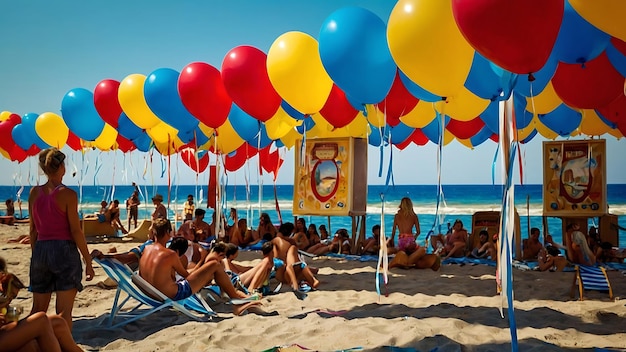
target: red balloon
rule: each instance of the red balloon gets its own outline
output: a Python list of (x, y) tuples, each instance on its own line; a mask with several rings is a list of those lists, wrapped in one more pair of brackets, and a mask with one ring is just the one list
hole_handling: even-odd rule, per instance
[(184, 148), (180, 153), (182, 159), (184, 163), (197, 173), (201, 173), (205, 171), (208, 166), (209, 162), (209, 155), (205, 152), (200, 155), (196, 156), (196, 150), (192, 148)]
[(116, 129), (118, 128), (118, 123), (122, 110), (118, 100), (118, 90), (120, 82), (110, 79), (105, 79), (98, 83), (94, 90), (94, 104), (97, 111), (101, 118), (107, 123)]
[(613, 37), (612, 39), (611, 37), (611, 44), (621, 53), (626, 56), (626, 42), (623, 41), (617, 38)]
[(412, 95), (405, 87), (400, 78), (399, 72), (397, 72), (392, 86), (386, 98), (381, 102), (377, 104), (378, 109), (384, 113), (386, 117), (386, 122), (391, 126), (397, 126), (400, 122), (400, 118), (413, 110), (419, 101), (419, 100)]
[(572, 108), (587, 109), (594, 109), (603, 107), (609, 104), (619, 96), (623, 94), (624, 79), (612, 65), (604, 51), (600, 56), (584, 64), (567, 64), (559, 62), (557, 69), (552, 79), (553, 86), (556, 93), (563, 102)]
[(259, 157), (260, 163), (263, 169), (268, 173), (274, 173), (273, 179), (276, 180), (278, 172), (284, 161), (280, 156), (278, 150), (274, 150), (273, 152), (270, 152), (271, 144), (265, 148), (264, 148), (259, 151)]
[(118, 134), (116, 141), (118, 145), (119, 150), (125, 153), (136, 149), (136, 147), (134, 143), (121, 135)]
[(421, 129), (417, 128), (411, 135), (411, 139), (416, 145), (421, 146), (426, 145), (429, 141), (428, 137), (425, 135)]
[(564, 0), (452, 0), (452, 7), (455, 20), (461, 32), (473, 48), (485, 57), (501, 67), (514, 73), (527, 74), (538, 71), (545, 65), (555, 43), (562, 21), (564, 10)]
[(83, 146), (81, 141), (79, 137), (75, 135), (72, 131), (69, 131), (69, 133), (68, 138), (66, 143), (72, 150), (77, 151), (82, 150)]
[(601, 108), (597, 109), (597, 112), (601, 114), (605, 118), (610, 121), (616, 124), (618, 128), (622, 134), (626, 135), (626, 95), (622, 95), (609, 104)]
[(232, 99), (240, 108), (251, 116), (261, 121), (266, 121), (273, 117), (283, 101), (270, 82), (266, 67), (267, 56), (263, 51), (251, 46), (239, 46), (230, 50), (223, 59), (222, 66), (222, 79), (226, 90)]
[(330, 124), (336, 128), (340, 128), (345, 126), (352, 122), (359, 112), (353, 107), (347, 99), (345, 93), (337, 86), (333, 84), (331, 91), (327, 100), (320, 113)]
[(21, 123), (21, 116), (17, 114), (10, 114), (8, 118), (0, 123), (0, 147), (9, 153), (15, 144), (12, 137), (12, 130), (16, 125)]
[(186, 109), (201, 122), (210, 127), (216, 128), (222, 125), (226, 120), (230, 111), (232, 101), (225, 88), (222, 82), (222, 78), (218, 69), (206, 63), (200, 62), (193, 62), (184, 67), (180, 74), (178, 81), (178, 91), (182, 102)]
[(234, 153), (231, 153), (226, 156), (224, 164), (226, 170), (232, 172), (236, 171), (242, 167), (248, 159), (257, 153), (257, 150), (252, 147), (247, 143), (243, 143)]
[(449, 123), (446, 125), (446, 129), (452, 133), (456, 137), (460, 139), (468, 139), (472, 137), (481, 130), (485, 126), (484, 122), (479, 116), (469, 121), (461, 121), (450, 119)]

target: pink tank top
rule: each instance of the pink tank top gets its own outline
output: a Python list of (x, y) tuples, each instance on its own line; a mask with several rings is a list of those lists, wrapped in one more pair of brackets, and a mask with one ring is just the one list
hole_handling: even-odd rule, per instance
[(59, 185), (49, 194), (45, 194), (40, 186), (39, 194), (33, 206), (33, 214), (31, 214), (37, 230), (39, 241), (50, 240), (72, 240), (69, 222), (66, 212), (59, 208), (55, 199), (57, 192), (63, 185)]

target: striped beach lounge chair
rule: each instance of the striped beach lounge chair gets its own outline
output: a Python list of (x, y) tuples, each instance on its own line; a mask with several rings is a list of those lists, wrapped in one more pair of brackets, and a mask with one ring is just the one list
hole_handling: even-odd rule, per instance
[(583, 298), (583, 294), (585, 290), (593, 290), (597, 291), (608, 292), (610, 300), (613, 298), (613, 293), (605, 268), (601, 267), (580, 265), (575, 265), (575, 275), (570, 296), (574, 298), (574, 292), (578, 283), (579, 298), (582, 302)]

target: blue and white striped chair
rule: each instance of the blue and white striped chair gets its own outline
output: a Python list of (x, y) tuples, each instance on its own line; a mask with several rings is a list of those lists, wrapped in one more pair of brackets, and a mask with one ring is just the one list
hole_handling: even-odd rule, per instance
[(609, 298), (613, 299), (613, 293), (606, 271), (603, 267), (579, 265), (575, 265), (575, 275), (573, 285), (572, 283), (571, 297), (574, 297), (574, 291), (578, 282), (579, 296), (580, 300), (583, 301), (583, 294), (585, 290), (593, 290), (607, 292), (609, 293)]

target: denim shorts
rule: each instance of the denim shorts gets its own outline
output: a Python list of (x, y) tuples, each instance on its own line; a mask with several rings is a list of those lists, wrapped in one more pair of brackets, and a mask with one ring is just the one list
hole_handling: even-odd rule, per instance
[(37, 241), (34, 248), (31, 260), (30, 271), (30, 291), (36, 293), (48, 293), (76, 289), (80, 292), (83, 288), (82, 283), (82, 265), (80, 255), (75, 242), (71, 240), (52, 240), (48, 241)]

